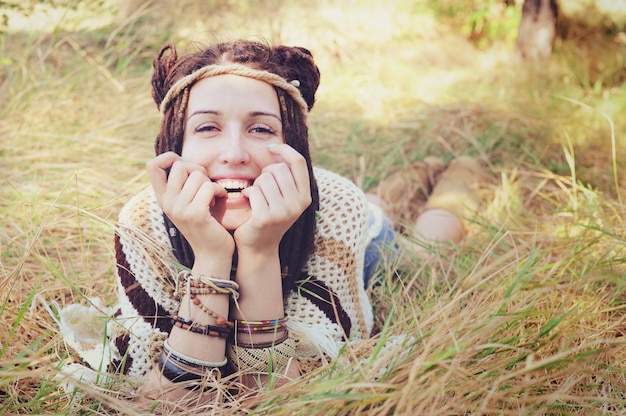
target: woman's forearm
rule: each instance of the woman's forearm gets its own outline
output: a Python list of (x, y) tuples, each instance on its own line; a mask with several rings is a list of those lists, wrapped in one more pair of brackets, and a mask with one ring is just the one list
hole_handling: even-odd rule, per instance
[[(208, 366), (212, 363), (218, 368), (225, 360), (226, 341), (224, 337), (203, 334), (191, 331), (186, 326), (185, 322), (205, 328), (209, 325), (216, 326), (222, 326), (229, 315), (230, 295), (219, 293), (210, 294), (204, 293), (191, 293), (199, 290), (191, 290), (192, 283), (202, 276), (228, 279), (230, 272), (230, 261), (220, 260), (214, 262), (198, 260), (195, 264), (190, 275), (179, 279), (179, 290), (184, 293), (181, 300), (180, 307), (176, 316), (177, 322), (171, 329), (167, 342), (170, 350), (169, 354), (174, 354), (184, 358), (186, 362), (192, 361)], [(177, 399), (181, 396), (188, 394), (189, 390), (182, 388), (176, 388), (175, 384), (163, 375), (160, 367), (156, 366), (149, 376), (142, 390), (143, 393), (156, 397), (164, 396), (173, 399)], [(171, 362), (172, 357), (162, 357), (163, 360), (169, 359)]]
[(282, 280), (277, 247), (261, 252), (239, 252), (236, 280), (240, 288), (240, 297), (236, 306), (231, 314), (234, 318), (251, 321), (276, 319), (284, 317)]
[[(283, 298), (281, 269), (278, 254), (278, 247), (265, 253), (249, 253), (239, 252), (239, 260), (236, 278), (240, 288), (240, 300), (231, 314), (234, 319), (249, 321), (265, 321), (280, 320), (285, 317)], [(285, 338), (287, 329), (283, 327), (274, 331), (254, 333), (235, 333), (236, 340), (242, 345), (247, 344), (267, 345), (277, 343), (273, 348), (284, 349), (287, 344)], [(286, 367), (274, 368), (268, 363), (262, 363), (268, 366), (267, 371), (278, 371), (281, 376), (277, 381), (276, 387), (301, 375), (294, 356), (287, 363)], [(259, 381), (266, 384), (268, 376), (258, 374), (254, 371), (249, 375), (244, 368), (242, 379), (242, 383), (251, 388), (257, 388)], [(275, 352), (268, 357), (275, 357)]]

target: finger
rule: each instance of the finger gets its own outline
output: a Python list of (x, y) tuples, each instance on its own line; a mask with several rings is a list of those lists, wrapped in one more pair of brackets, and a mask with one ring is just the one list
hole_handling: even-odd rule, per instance
[(224, 187), (212, 181), (204, 175), (194, 170), (190, 175), (181, 193), (181, 197), (185, 200), (184, 192), (188, 194), (186, 200), (190, 203), (200, 203), (209, 206), (214, 205), (216, 197), (225, 197), (229, 194)]
[(153, 188), (158, 199), (162, 196), (166, 189), (168, 180), (167, 172), (175, 161), (179, 160), (180, 158), (175, 152), (166, 152), (148, 161), (146, 164), (147, 171)]
[(304, 182), (299, 185), (293, 170), (286, 163), (278, 163), (267, 166), (262, 170), (266, 174), (271, 174), (277, 184), (281, 194), (287, 203), (287, 206), (292, 208), (297, 211), (305, 208), (310, 205), (312, 199), (309, 180), (308, 169), (304, 172), (304, 176), (300, 181)]
[[(287, 193), (287, 189), (281, 190), (279, 183), (278, 185), (277, 176), (272, 171), (266, 167), (263, 171), (261, 175), (257, 177), (252, 187), (246, 189), (254, 188), (260, 190), (263, 197), (267, 205), (275, 204), (284, 199), (284, 192)], [(288, 177), (282, 180), (285, 182), (290, 181), (292, 184), (290, 189), (295, 190), (295, 185), (289, 169), (285, 164), (279, 164), (283, 166), (283, 175)], [(289, 186), (285, 185), (286, 189)]]
[[(184, 206), (190, 204), (196, 197), (199, 190), (205, 182), (210, 182), (209, 178), (196, 170), (192, 170), (188, 175), (182, 184), (182, 187), (177, 194), (177, 203), (178, 203)], [(172, 172), (171, 176), (175, 177), (170, 180), (172, 192), (175, 192), (176, 188), (173, 182), (178, 180), (177, 176), (182, 176), (188, 174), (184, 169), (182, 173), (177, 171), (176, 173)]]
[(310, 194), (303, 194), (298, 191), (296, 187), (289, 167), (284, 163), (279, 163), (266, 167), (264, 171), (255, 181), (254, 185), (244, 190), (244, 196), (248, 197), (252, 211), (257, 219), (261, 220), (276, 221), (282, 222), (286, 221), (290, 221), (299, 216), (306, 207), (310, 204), (311, 198)]
[(221, 186), (209, 180), (200, 183), (198, 188), (190, 205), (196, 206), (204, 213), (211, 216), (210, 209), (215, 203), (215, 197), (224, 197), (227, 195), (227, 191)]
[(281, 157), (290, 169), (297, 188), (300, 192), (310, 194), (310, 181), (308, 167), (306, 160), (303, 155), (298, 152), (290, 146), (286, 144), (280, 144), (268, 148), (271, 153)]
[(190, 162), (184, 161), (180, 158), (178, 160), (174, 161), (169, 171), (169, 174), (167, 179), (168, 183), (168, 190), (178, 193), (181, 190), (188, 179), (193, 172), (199, 172), (202, 176), (206, 177), (206, 169), (201, 165)]
[(269, 219), (269, 204), (264, 193), (259, 186), (254, 185), (247, 188), (242, 191), (242, 195), (248, 198), (250, 206), (251, 211), (253, 216), (267, 220)]
[(263, 182), (268, 183), (274, 183), (279, 195), (285, 198), (292, 198), (300, 193), (299, 192), (293, 173), (287, 163), (277, 163), (267, 166), (262, 170), (263, 174), (257, 180), (262, 177), (265, 177)]

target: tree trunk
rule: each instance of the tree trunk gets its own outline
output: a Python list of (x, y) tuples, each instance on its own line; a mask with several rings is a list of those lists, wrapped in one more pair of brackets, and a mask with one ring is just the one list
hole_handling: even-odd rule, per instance
[(556, 0), (524, 0), (516, 45), (516, 50), (522, 59), (528, 61), (543, 61), (550, 58), (554, 44), (556, 29), (556, 21), (558, 13), (558, 6)]

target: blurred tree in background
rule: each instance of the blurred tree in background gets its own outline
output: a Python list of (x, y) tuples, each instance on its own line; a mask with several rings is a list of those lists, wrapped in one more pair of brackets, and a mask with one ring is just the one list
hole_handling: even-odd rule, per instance
[(516, 51), (523, 60), (538, 61), (550, 59), (554, 45), (556, 33), (556, 23), (558, 15), (558, 6), (556, 0), (525, 0), (523, 4), (521, 17), (516, 44)]

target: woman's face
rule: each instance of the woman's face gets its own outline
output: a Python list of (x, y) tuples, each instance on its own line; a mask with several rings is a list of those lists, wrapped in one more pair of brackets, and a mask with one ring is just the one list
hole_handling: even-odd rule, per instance
[(202, 79), (191, 88), (187, 108), (182, 153), (183, 158), (206, 167), (209, 179), (227, 188), (228, 198), (216, 198), (215, 205), (211, 207), (211, 213), (227, 230), (235, 230), (250, 217), (250, 206), (247, 198), (241, 196), (240, 190), (251, 185), (266, 166), (279, 161), (278, 157), (269, 152), (269, 145), (284, 143), (280, 110), (277, 94), (271, 85), (258, 80), (240, 76), (227, 74)]

